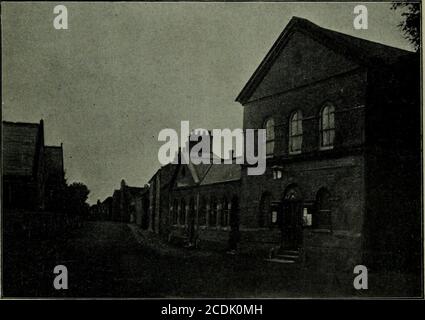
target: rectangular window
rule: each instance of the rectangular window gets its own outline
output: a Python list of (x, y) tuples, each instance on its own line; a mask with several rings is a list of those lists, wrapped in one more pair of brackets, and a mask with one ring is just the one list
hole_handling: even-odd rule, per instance
[(303, 225), (307, 227), (313, 226), (312, 225), (312, 214), (310, 213), (309, 212), (308, 208), (303, 208)]
[(278, 223), (277, 222), (277, 211), (272, 211), (271, 219), (271, 223), (274, 224)]

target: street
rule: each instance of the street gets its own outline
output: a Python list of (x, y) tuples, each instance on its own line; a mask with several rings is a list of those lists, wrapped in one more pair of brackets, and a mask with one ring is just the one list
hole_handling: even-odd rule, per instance
[[(261, 297), (265, 298), (330, 296), (338, 292), (345, 295), (356, 294), (352, 289), (350, 279), (345, 283), (333, 276), (318, 276), (310, 273), (307, 278), (299, 264), (284, 264), (267, 262), (255, 257), (231, 256), (218, 252), (210, 252), (170, 246), (150, 238), (147, 232), (135, 233), (137, 227), (115, 222), (85, 222), (82, 228), (77, 229), (60, 238), (45, 240), (29, 244), (21, 243), (18, 258), (14, 259), (7, 255), (5, 267), (5, 281), (4, 292), (6, 296), (27, 297), (31, 296), (46, 297), (144, 297), (148, 298), (201, 297)], [(56, 290), (52, 284), (56, 275), (52, 271), (57, 264), (66, 266), (68, 273), (68, 290)], [(26, 261), (23, 265), (15, 261)]]

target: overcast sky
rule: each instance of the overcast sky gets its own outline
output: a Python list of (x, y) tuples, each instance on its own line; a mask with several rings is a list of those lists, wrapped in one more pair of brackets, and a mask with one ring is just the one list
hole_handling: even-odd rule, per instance
[(237, 128), (242, 126), (242, 107), (233, 101), (292, 16), (304, 17), (323, 27), (405, 49), (412, 49), (397, 27), (401, 13), (390, 10), (390, 3), (367, 4), (369, 15), (369, 30), (353, 30), (353, 9), (355, 4), (269, 3), (63, 3), (68, 7), (69, 30), (57, 30), (53, 28), (53, 8), (58, 3), (2, 3), (3, 120), (29, 122), (36, 122), (44, 118), (46, 144), (55, 145), (63, 142), (66, 176), (69, 182), (80, 181), (88, 185), (91, 192), (89, 199), (91, 203), (109, 196), (124, 177), (129, 185), (143, 186), (160, 166), (157, 155), (160, 144), (156, 139), (162, 128), (179, 128), (181, 120), (189, 120), (192, 128)]

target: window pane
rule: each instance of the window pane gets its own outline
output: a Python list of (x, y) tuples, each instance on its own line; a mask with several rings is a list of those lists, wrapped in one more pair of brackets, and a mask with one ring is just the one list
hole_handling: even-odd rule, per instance
[(302, 136), (298, 136), (296, 137), (295, 138), (295, 144), (294, 151), (300, 151), (301, 149)]
[(323, 131), (322, 134), (322, 146), (328, 146), (329, 144), (329, 132), (327, 131)]
[(334, 143), (335, 130), (330, 130), (329, 133), (329, 145), (333, 145)]
[(298, 131), (297, 129), (297, 134), (299, 135), (303, 133), (302, 126), (302, 119), (300, 119), (299, 118), (297, 127)]
[(322, 118), (322, 130), (324, 130), (328, 129), (329, 125), (329, 121), (328, 123), (329, 120), (328, 115), (327, 113), (323, 113)]
[(292, 121), (291, 124), (291, 130), (290, 135), (292, 136), (297, 134), (297, 123), (296, 121)]
[(271, 221), (273, 224), (277, 223), (277, 211), (273, 211), (271, 217)]
[(274, 141), (268, 141), (266, 144), (266, 155), (273, 155), (274, 151)]
[(334, 112), (332, 111), (329, 115), (329, 128), (334, 128)]

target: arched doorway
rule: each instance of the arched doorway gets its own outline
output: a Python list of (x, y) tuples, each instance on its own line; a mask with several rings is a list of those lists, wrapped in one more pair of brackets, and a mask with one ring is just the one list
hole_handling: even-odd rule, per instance
[(280, 224), (282, 232), (282, 246), (286, 249), (298, 249), (302, 244), (302, 197), (298, 187), (296, 185), (292, 185), (287, 188), (284, 194), (282, 201), (280, 220)]

